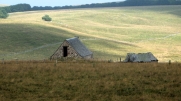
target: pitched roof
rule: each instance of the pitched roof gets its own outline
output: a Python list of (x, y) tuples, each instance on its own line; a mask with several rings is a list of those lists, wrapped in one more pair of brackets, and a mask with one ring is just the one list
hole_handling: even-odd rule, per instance
[(139, 61), (143, 61), (147, 62), (152, 61), (157, 61), (156, 57), (151, 53), (150, 52), (148, 53), (139, 53), (138, 56)]
[(125, 60), (125, 62), (145, 62), (158, 61), (158, 59), (150, 52), (146, 53), (137, 53), (139, 54), (132, 53), (128, 53), (127, 56)]
[(92, 54), (92, 52), (87, 48), (86, 47), (79, 39), (78, 37), (73, 37), (75, 38), (66, 39), (66, 40), (75, 50), (80, 56), (84, 57)]

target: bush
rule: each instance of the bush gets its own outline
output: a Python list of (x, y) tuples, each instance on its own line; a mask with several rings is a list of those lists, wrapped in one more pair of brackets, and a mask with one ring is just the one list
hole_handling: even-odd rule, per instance
[(52, 18), (50, 17), (48, 16), (50, 15), (46, 15), (42, 17), (42, 20), (47, 21), (52, 21)]

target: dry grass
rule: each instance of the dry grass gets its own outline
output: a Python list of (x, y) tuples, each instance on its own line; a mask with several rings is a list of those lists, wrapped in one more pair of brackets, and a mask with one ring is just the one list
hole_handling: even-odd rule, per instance
[(16, 101), (23, 100), (33, 100), (37, 101), (42, 100), (46, 101), (53, 100), (58, 100), (65, 101), (69, 100), (76, 101), (117, 101), (121, 99), (123, 101), (146, 101), (166, 101), (181, 100), (180, 96), (181, 94), (181, 64), (179, 63), (168, 64), (146, 63), (141, 64), (135, 63), (114, 63), (90, 61), (68, 62), (59, 62), (56, 64), (52, 61), (42, 62), (38, 61), (24, 62), (18, 62), (5, 62), (4, 64), (0, 63), (0, 101), (8, 101), (12, 100)]
[(9, 5), (1, 4), (0, 3), (0, 7), (4, 7)]
[[(21, 54), (10, 56), (6, 56), (6, 54), (14, 53), (14, 46), (18, 45), (9, 45), (13, 47), (10, 47), (5, 44), (12, 43), (20, 43), (17, 51), (20, 52), (26, 50), (31, 49), (45, 45), (50, 43), (54, 43), (61, 42), (66, 38), (70, 37), (79, 36), (81, 39), (94, 38), (97, 40), (84, 40), (83, 42), (90, 50), (94, 52), (94, 58), (112, 59), (114, 60), (120, 57), (124, 59), (127, 53), (130, 52), (140, 53), (141, 52), (151, 52), (157, 57), (160, 62), (168, 62), (168, 60), (177, 61), (181, 62), (181, 54), (180, 56), (181, 49), (180, 45), (181, 33), (180, 5), (176, 6), (160, 6), (132, 7), (110, 8), (88, 9), (63, 10), (45, 11), (37, 11), (25, 12), (13, 13), (6, 19), (0, 20), (0, 34), (6, 33), (6, 37), (13, 36), (11, 37), (16, 37), (15, 33), (26, 35), (22, 38), (14, 41), (14, 40), (3, 41), (1, 49), (8, 49), (11, 51), (6, 51), (0, 50), (0, 58), (4, 58), (10, 59), (14, 58), (25, 59), (42, 59), (47, 58), (52, 55), (58, 46), (42, 48), (41, 50), (34, 51), (29, 53)], [(29, 36), (26, 36), (29, 31), (29, 34), (36, 37), (38, 35), (42, 36), (42, 42), (36, 40), (32, 37), (29, 41), (30, 44), (20, 44), (26, 42), (25, 40), (29, 39)], [(46, 22), (42, 21), (41, 17), (45, 15), (46, 13), (54, 20), (51, 22)], [(25, 27), (26, 30), (19, 30)], [(1, 56), (5, 54), (5, 57)], [(28, 55), (30, 54), (36, 54), (34, 55)], [(14, 24), (15, 26), (10, 26)], [(12, 33), (9, 32), (12, 31)]]

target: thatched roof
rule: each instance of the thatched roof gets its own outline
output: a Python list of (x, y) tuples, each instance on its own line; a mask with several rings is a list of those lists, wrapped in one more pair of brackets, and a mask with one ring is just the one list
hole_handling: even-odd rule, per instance
[(86, 56), (94, 54), (87, 48), (86, 47), (79, 39), (78, 37), (73, 37), (75, 38), (66, 39), (66, 40), (74, 49), (80, 56), (85, 57)]

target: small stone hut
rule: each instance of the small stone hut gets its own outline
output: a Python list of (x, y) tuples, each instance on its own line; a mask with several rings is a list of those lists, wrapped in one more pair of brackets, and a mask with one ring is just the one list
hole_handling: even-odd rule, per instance
[(93, 58), (93, 54), (79, 39), (79, 37), (73, 37), (75, 38), (66, 39), (55, 52), (50, 58), (51, 60), (55, 59), (59, 59), (65, 57), (81, 58), (85, 59), (89, 59)]
[(131, 53), (127, 53), (127, 56), (125, 60), (123, 61), (126, 62), (137, 62), (141, 63), (148, 62), (158, 62), (158, 59), (150, 52), (146, 53), (137, 53), (139, 54)]

